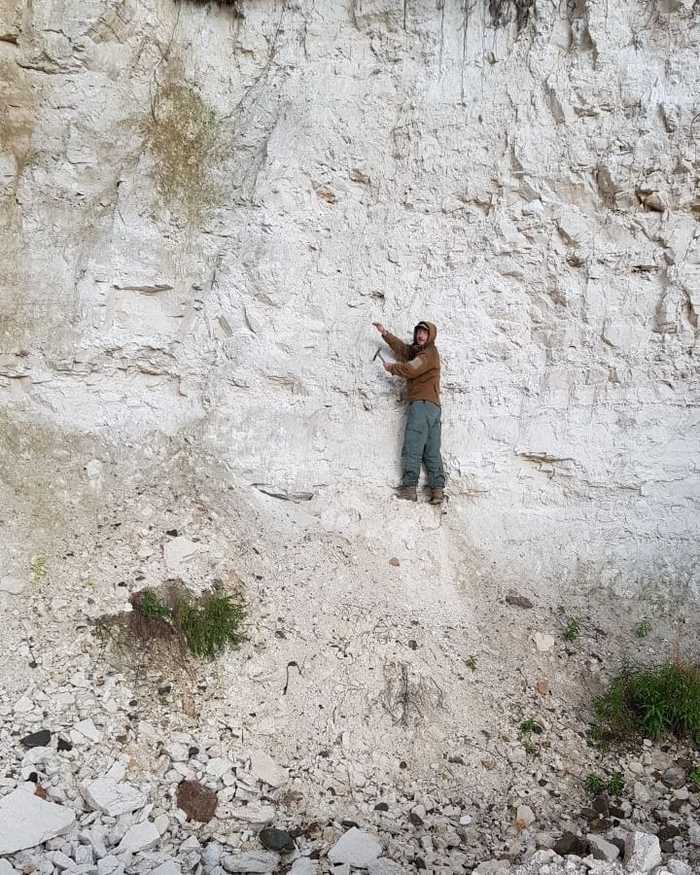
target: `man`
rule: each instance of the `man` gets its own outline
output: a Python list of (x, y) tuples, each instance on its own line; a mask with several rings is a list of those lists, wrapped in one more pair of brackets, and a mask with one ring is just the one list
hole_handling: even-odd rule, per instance
[(439, 505), (443, 502), (445, 480), (441, 455), (440, 357), (434, 342), (437, 332), (435, 325), (421, 320), (414, 328), (412, 345), (406, 344), (386, 330), (381, 323), (372, 323), (392, 350), (399, 361), (395, 363), (384, 363), (385, 370), (392, 375), (404, 378), (407, 382), (408, 410), (402, 456), (402, 482), (398, 494), (399, 498), (417, 502), (417, 486), (419, 478), (421, 463), (425, 463), (431, 494), (431, 504)]

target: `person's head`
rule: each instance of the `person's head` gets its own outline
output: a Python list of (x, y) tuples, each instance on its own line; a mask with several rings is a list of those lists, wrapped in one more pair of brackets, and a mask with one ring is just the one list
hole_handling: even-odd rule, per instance
[(430, 337), (429, 326), (425, 323), (421, 322), (416, 325), (414, 332), (414, 344), (420, 348), (424, 347), (428, 344)]

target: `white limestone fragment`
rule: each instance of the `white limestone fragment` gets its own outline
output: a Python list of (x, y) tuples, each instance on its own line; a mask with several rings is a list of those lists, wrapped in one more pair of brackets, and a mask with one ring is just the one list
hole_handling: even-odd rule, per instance
[(71, 809), (46, 801), (27, 791), (18, 789), (12, 792), (0, 800), (0, 854), (10, 854), (20, 850), (34, 847), (50, 839), (68, 832), (75, 824), (75, 814)]
[(269, 851), (261, 851), (237, 854), (230, 854), (223, 857), (222, 862), (223, 867), (227, 872), (234, 873), (271, 873), (276, 871), (280, 860), (279, 854)]
[(269, 755), (260, 750), (255, 750), (251, 752), (251, 773), (259, 780), (276, 788), (282, 786), (288, 780), (288, 771), (275, 763)]
[(143, 850), (146, 850), (154, 846), (160, 838), (160, 834), (153, 822), (147, 821), (139, 823), (127, 830), (117, 849), (118, 854), (126, 852), (136, 853)]
[(352, 826), (328, 852), (329, 859), (334, 863), (347, 863), (352, 866), (360, 868), (365, 868), (379, 857), (382, 851), (382, 846), (378, 839), (369, 833)]
[(115, 817), (124, 814), (143, 808), (147, 800), (143, 793), (133, 786), (127, 783), (120, 783), (108, 777), (103, 777), (81, 785), (81, 793), (89, 804), (94, 808), (102, 811), (109, 816)]
[(646, 833), (635, 831), (627, 834), (625, 838), (625, 851), (624, 860), (626, 868), (634, 871), (647, 872), (661, 863), (662, 859), (659, 841), (656, 836)]
[(167, 541), (164, 545), (163, 550), (165, 563), (167, 568), (170, 573), (176, 576), (182, 573), (186, 565), (195, 556), (199, 549), (199, 546), (184, 536), (179, 536)]

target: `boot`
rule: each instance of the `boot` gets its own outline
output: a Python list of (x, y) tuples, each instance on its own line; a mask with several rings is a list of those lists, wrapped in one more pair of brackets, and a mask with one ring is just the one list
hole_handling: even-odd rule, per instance
[(416, 502), (417, 500), (417, 491), (416, 486), (400, 486), (397, 492), (397, 497), (400, 499)]
[(444, 499), (444, 489), (441, 487), (435, 487), (431, 489), (431, 494), (430, 503), (433, 505), (439, 505), (443, 503)]

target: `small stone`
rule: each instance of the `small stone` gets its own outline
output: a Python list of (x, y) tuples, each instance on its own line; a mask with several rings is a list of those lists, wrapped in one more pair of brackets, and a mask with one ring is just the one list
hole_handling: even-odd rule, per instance
[(648, 872), (656, 866), (660, 864), (662, 859), (659, 841), (657, 836), (646, 833), (634, 831), (627, 834), (625, 838), (625, 852), (624, 861), (627, 868), (631, 870), (638, 870), (642, 872)]
[(662, 776), (662, 782), (667, 786), (674, 789), (679, 789), (685, 785), (687, 779), (686, 770), (677, 766), (674, 766), (667, 769)]
[(266, 783), (275, 788), (281, 787), (288, 780), (288, 771), (280, 767), (273, 761), (271, 757), (264, 752), (259, 750), (255, 750), (251, 752), (251, 772), (257, 779)]
[(532, 601), (525, 597), (516, 593), (509, 593), (505, 598), (506, 604), (526, 609), (530, 609), (534, 607)]
[(530, 826), (534, 822), (535, 818), (534, 812), (532, 810), (529, 806), (518, 806), (516, 814), (515, 826), (517, 830), (522, 830)]
[(45, 729), (37, 731), (26, 736), (21, 739), (20, 743), (25, 749), (29, 749), (37, 747), (45, 747), (49, 744), (51, 737), (51, 732)]
[(633, 787), (633, 791), (634, 797), (636, 801), (642, 803), (648, 803), (651, 799), (651, 795), (644, 785), (640, 781), (635, 781)]
[(590, 834), (586, 837), (590, 848), (590, 852), (596, 860), (612, 861), (618, 858), (620, 852), (618, 847), (600, 836), (595, 834)]
[(551, 651), (553, 648), (555, 643), (555, 639), (551, 634), (536, 632), (534, 635), (534, 639), (537, 650), (542, 653)]
[(91, 807), (101, 811), (111, 817), (116, 817), (143, 808), (147, 802), (146, 798), (138, 789), (127, 783), (120, 783), (110, 778), (104, 777), (82, 785), (80, 789), (83, 796)]
[(400, 567), (400, 561), (398, 558), (394, 557), (389, 560), (389, 565), (393, 566), (394, 567)]
[(75, 725), (74, 730), (78, 732), (78, 733), (91, 741), (96, 742), (100, 741), (102, 734), (96, 727), (92, 719), (86, 719)]
[(254, 852), (235, 854), (230, 854), (223, 857), (222, 862), (223, 867), (227, 872), (234, 873), (274, 873), (279, 865), (280, 858), (278, 854), (270, 851), (261, 851), (259, 852)]
[(387, 812), (389, 809), (389, 805), (385, 802), (378, 802), (374, 807), (374, 811)]
[(217, 757), (209, 760), (206, 767), (206, 773), (216, 778), (221, 778), (224, 774), (232, 769), (233, 765), (231, 761), (226, 758)]
[(366, 868), (381, 855), (382, 846), (376, 837), (365, 831), (352, 826), (328, 852), (328, 857), (332, 863), (345, 863), (358, 868)]
[(223, 850), (221, 845), (215, 841), (210, 841), (204, 848), (202, 854), (202, 862), (204, 866), (213, 867), (218, 865), (221, 859)]
[(34, 847), (69, 831), (75, 823), (75, 815), (72, 810), (60, 805), (43, 800), (34, 794), (23, 789), (17, 789), (0, 800), (0, 854), (11, 854), (21, 850)]
[(286, 831), (271, 827), (263, 829), (260, 833), (259, 838), (261, 843), (265, 849), (272, 851), (282, 852), (294, 849), (294, 842), (290, 834)]
[(117, 849), (117, 853), (121, 854), (125, 852), (136, 853), (143, 850), (147, 850), (154, 846), (160, 839), (160, 834), (154, 824), (148, 820), (137, 824), (127, 830)]

